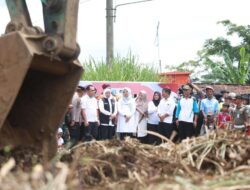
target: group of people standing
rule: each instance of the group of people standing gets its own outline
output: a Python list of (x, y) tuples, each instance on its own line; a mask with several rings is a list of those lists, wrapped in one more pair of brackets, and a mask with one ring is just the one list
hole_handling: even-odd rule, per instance
[(88, 85), (86, 88), (79, 86), (78, 87), (70, 105), (62, 128), (64, 132), (63, 134), (66, 142), (70, 140), (73, 144), (79, 141), (89, 141), (93, 139), (100, 140), (112, 139), (115, 135), (122, 140), (127, 136), (138, 138), (142, 143), (157, 144), (161, 143), (161, 139), (151, 134), (147, 134), (147, 130), (159, 133), (169, 139), (180, 141), (189, 137), (200, 135), (205, 133), (205, 126), (209, 129), (214, 129), (219, 125), (221, 129), (227, 122), (232, 128), (239, 129), (246, 129), (248, 126), (249, 114), (249, 110), (242, 105), (240, 96), (235, 96), (235, 102), (228, 103), (226, 98), (222, 104), (222, 111), (220, 114), (220, 105), (214, 96), (214, 91), (212, 87), (206, 87), (206, 95), (201, 99), (197, 99), (192, 96), (192, 85), (184, 85), (182, 88), (182, 93), (177, 102), (171, 95), (171, 89), (163, 87), (162, 92), (154, 92), (153, 98), (149, 103), (146, 91), (140, 91), (137, 97), (134, 98), (130, 89), (123, 88), (121, 97), (117, 100), (117, 98), (111, 94), (111, 87), (108, 85), (103, 85), (103, 91), (102, 95), (98, 100), (96, 97), (96, 88), (92, 85)]

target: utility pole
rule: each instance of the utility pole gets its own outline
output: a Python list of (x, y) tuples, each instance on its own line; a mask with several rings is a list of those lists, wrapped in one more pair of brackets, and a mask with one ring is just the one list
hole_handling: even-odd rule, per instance
[(106, 63), (111, 69), (114, 56), (114, 30), (113, 26), (114, 22), (114, 18), (116, 17), (116, 9), (121, 6), (129, 5), (134, 4), (141, 3), (149, 1), (154, 1), (152, 0), (140, 0), (132, 2), (127, 3), (119, 4), (114, 7), (113, 6), (113, 0), (106, 0)]
[(155, 44), (157, 48), (158, 59), (159, 63), (159, 70), (161, 74), (162, 71), (161, 59), (160, 54), (160, 46), (159, 31), (160, 23), (159, 20), (157, 26), (156, 31)]
[(112, 67), (112, 63), (114, 55), (114, 40), (113, 23), (114, 16), (113, 11), (114, 13), (113, 4), (113, 0), (106, 0), (106, 64), (110, 67)]

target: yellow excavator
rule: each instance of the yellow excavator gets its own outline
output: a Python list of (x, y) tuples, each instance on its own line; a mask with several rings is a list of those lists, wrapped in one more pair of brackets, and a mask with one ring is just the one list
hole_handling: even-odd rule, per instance
[(77, 58), (80, 52), (80, 48), (76, 41), (77, 23), (79, 0), (41, 0), (43, 11), (44, 27), (44, 31), (40, 28), (32, 25), (27, 5), (25, 0), (6, 0), (6, 4), (8, 8), (11, 20), (6, 27), (5, 34), (0, 37), (0, 148), (10, 145), (13, 147), (32, 147), (46, 156), (51, 157), (55, 154), (57, 146), (55, 137), (58, 126), (62, 120), (82, 73), (83, 69)]

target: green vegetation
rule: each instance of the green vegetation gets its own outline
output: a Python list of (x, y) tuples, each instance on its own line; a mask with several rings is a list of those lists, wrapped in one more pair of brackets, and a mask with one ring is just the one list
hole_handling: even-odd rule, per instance
[[(183, 63), (176, 67), (169, 67), (170, 70), (175, 71), (185, 71), (192, 72), (192, 78), (202, 82), (213, 82), (235, 84), (243, 84), (250, 83), (250, 77), (249, 79), (250, 69), (249, 71), (250, 63), (250, 26), (238, 26), (232, 23), (228, 20), (217, 22), (225, 27), (226, 27), (228, 39), (223, 37), (219, 37), (215, 39), (209, 39), (205, 41), (204, 45), (202, 50), (197, 53), (198, 57), (196, 60), (192, 60)], [(239, 44), (233, 46), (229, 38), (234, 35), (237, 36), (240, 40)]]
[(104, 61), (97, 62), (93, 59), (91, 59), (83, 64), (84, 70), (85, 70), (83, 76), (82, 75), (82, 80), (94, 81), (159, 81), (159, 79), (158, 72), (152, 67), (144, 65), (138, 63), (136, 56), (135, 56), (130, 53), (127, 57), (120, 57), (118, 56), (114, 58), (111, 69), (108, 67)]
[(249, 78), (249, 60), (250, 54), (246, 53), (245, 48), (241, 47), (239, 55), (240, 55), (240, 59), (238, 62), (234, 63), (231, 59), (229, 54), (224, 52), (222, 54), (223, 59), (222, 61), (218, 61), (216, 62), (211, 59), (207, 58), (205, 64), (208, 70), (209, 68), (211, 72), (203, 76), (204, 80), (210, 82), (218, 82), (234, 84), (246, 84), (246, 83)]

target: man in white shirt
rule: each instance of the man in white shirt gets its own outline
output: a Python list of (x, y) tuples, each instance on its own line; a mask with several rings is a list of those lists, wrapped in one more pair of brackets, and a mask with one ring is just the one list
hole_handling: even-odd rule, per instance
[(170, 139), (172, 133), (174, 129), (173, 123), (173, 119), (174, 111), (176, 105), (174, 100), (170, 97), (171, 91), (171, 90), (167, 88), (163, 88), (162, 91), (162, 98), (158, 107), (158, 115), (160, 120), (159, 125), (159, 133), (164, 136)]
[(179, 100), (178, 103), (176, 111), (176, 124), (179, 130), (179, 136), (181, 140), (186, 139), (187, 137), (191, 138), (195, 133), (195, 128), (197, 125), (197, 118), (199, 111), (198, 105), (196, 100), (194, 99), (196, 98), (191, 97), (191, 89), (189, 85), (184, 85), (182, 89), (183, 89), (183, 91), (184, 97)]
[(78, 142), (80, 138), (80, 127), (82, 123), (82, 118), (81, 114), (82, 108), (81, 103), (81, 99), (84, 94), (84, 87), (80, 86), (78, 86), (74, 95), (72, 99), (72, 107), (73, 105), (72, 112), (72, 120), (70, 124), (69, 130), (70, 134), (71, 143), (74, 144)]
[(84, 120), (85, 132), (85, 136), (86, 140), (98, 139), (98, 128), (100, 124), (99, 120), (98, 105), (97, 100), (95, 97), (95, 93), (96, 91), (93, 85), (90, 85), (86, 87), (87, 94), (82, 98), (82, 115)]

